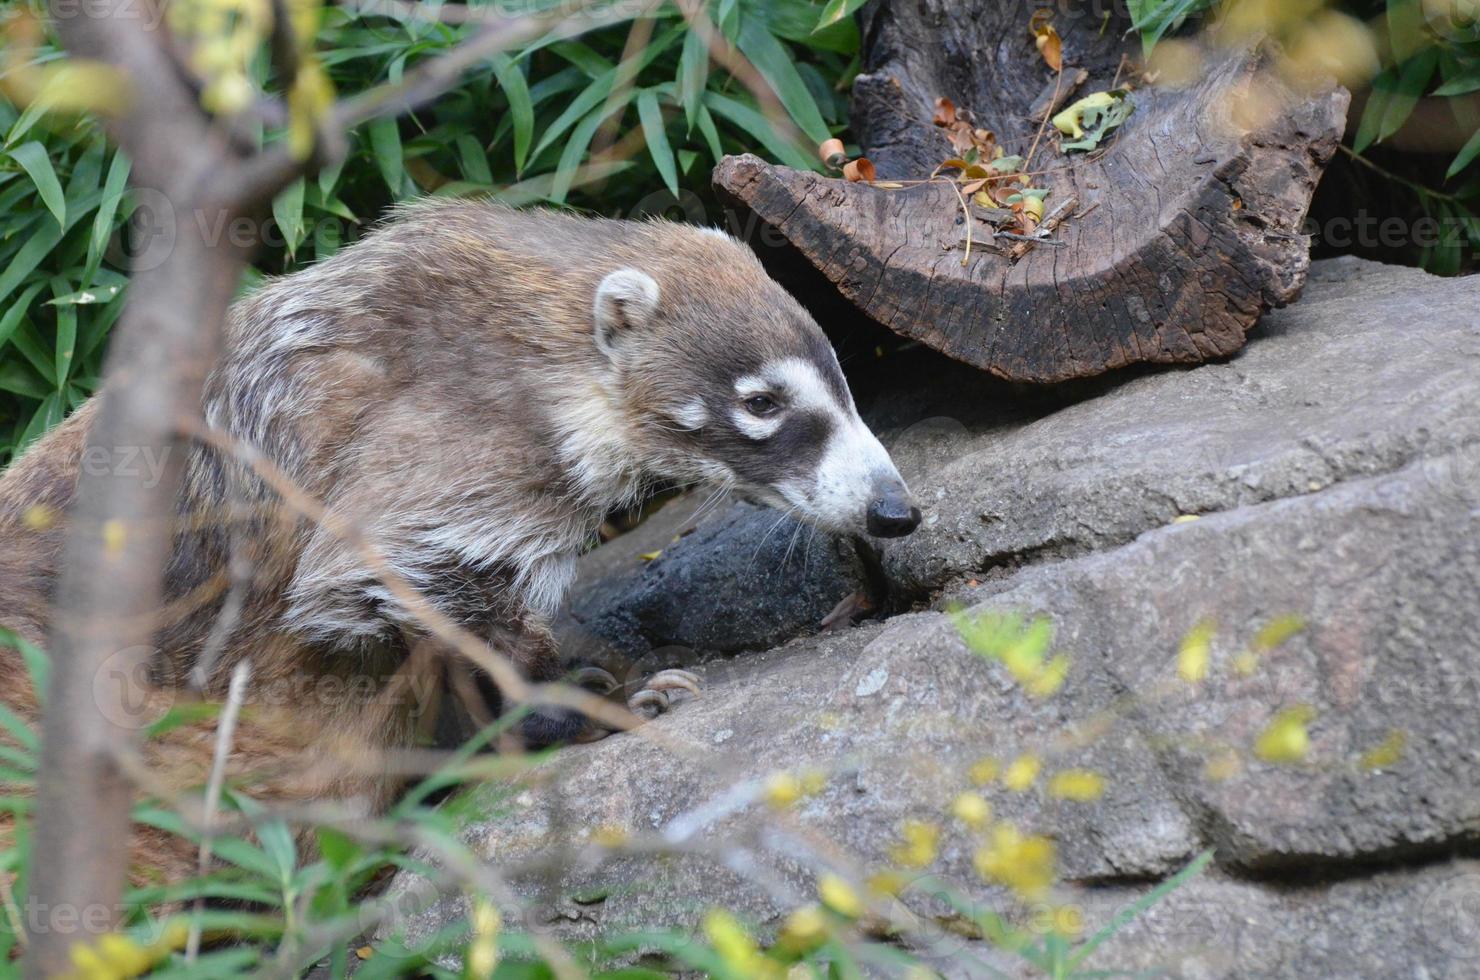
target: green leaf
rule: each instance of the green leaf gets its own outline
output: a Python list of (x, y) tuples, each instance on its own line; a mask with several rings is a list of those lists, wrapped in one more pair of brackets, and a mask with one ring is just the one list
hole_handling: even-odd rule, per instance
[(1129, 0), (1128, 9), (1133, 25), (1142, 35), (1143, 55), (1149, 55), (1154, 47), (1165, 34), (1180, 27), (1190, 15), (1212, 6), (1213, 0)]
[(615, 101), (594, 110), (575, 128), (562, 153), (553, 178), (549, 199), (554, 203), (564, 203), (566, 198), (596, 130), (602, 121), (611, 113), (624, 111), (632, 94), (629, 89), (625, 97), (619, 95)]
[(37, 703), (43, 706), (48, 688), (50, 663), (46, 653), (7, 627), (0, 625), (0, 646), (14, 649), (20, 652), (26, 664)]
[(1472, 163), (1480, 153), (1480, 130), (1477, 130), (1457, 154), (1446, 174), (1446, 179), (1452, 179)]
[(814, 31), (821, 31), (834, 25), (853, 14), (865, 4), (866, 0), (831, 0), (825, 6)]
[[(73, 366), (77, 335), (77, 313), (76, 304), (67, 303), (56, 308), (57, 327), (55, 347), (57, 383), (59, 389), (64, 388)], [(67, 281), (61, 277), (53, 277), (51, 284), (54, 297), (68, 296), (75, 292)]]
[(1480, 89), (1480, 66), (1475, 66), (1462, 73), (1448, 79), (1431, 94), (1435, 96), (1448, 97), (1466, 94)]
[[(520, 68), (504, 55), (498, 55), (491, 62), (498, 83), (508, 101), (514, 136), (514, 160), (516, 172), (522, 172), (527, 160), (533, 135), (534, 109), (526, 79)], [(479, 179), (469, 175), (470, 179)], [(487, 182), (492, 182), (491, 175)]]
[(691, 31), (686, 34), (675, 81), (679, 99), (684, 111), (689, 132), (695, 126), (708, 79), (710, 58), (708, 49), (702, 36), (696, 31)]
[(18, 441), (17, 454), (24, 451), (32, 442), (41, 436), (53, 426), (60, 422), (63, 416), (62, 393), (54, 391), (46, 396), (38, 407)]
[(713, 161), (717, 166), (724, 154), (721, 139), (712, 116), (707, 107), (701, 104), (699, 108), (698, 125), (710, 149)]
[(53, 249), (62, 236), (62, 229), (58, 226), (47, 225), (44, 229), (31, 235), (11, 260), (4, 272), (0, 274), (0, 303), (5, 300)]
[(11, 150), (10, 155), (30, 176), (42, 200), (55, 218), (59, 229), (66, 226), (66, 203), (63, 191), (45, 147), (39, 141), (30, 141)]
[(637, 96), (637, 108), (647, 146), (660, 175), (673, 195), (678, 196), (678, 175), (673, 152), (667, 136), (662, 110), (655, 92), (651, 89), (644, 89)]
[(288, 256), (292, 258), (305, 235), (303, 218), (305, 191), (305, 180), (301, 177), (292, 182), (275, 196), (272, 202), (272, 213), (279, 230), (283, 237)]
[(1067, 964), (1070, 971), (1085, 961), (1102, 944), (1140, 915), (1202, 872), (1211, 861), (1214, 853), (1211, 848), (1200, 854), (1185, 868), (1162, 883), (1115, 915), (1108, 924), (1093, 936), (1075, 949)]
[(738, 46), (743, 54), (749, 59), (774, 91), (792, 119), (814, 143), (820, 144), (830, 138), (831, 134), (805, 82), (797, 70), (787, 49), (755, 19), (746, 18), (741, 25)]
[(394, 118), (379, 118), (368, 123), (370, 147), (381, 175), (394, 198), (401, 199), (405, 180), (404, 159), (400, 134)]
[(1407, 120), (1432, 78), (1438, 63), (1438, 50), (1430, 47), (1400, 65), (1386, 70), (1374, 80), (1371, 94), (1353, 144), (1354, 151), (1360, 153), (1375, 142), (1380, 142), (1398, 131)]
[(81, 282), (84, 289), (91, 285), (108, 241), (113, 232), (114, 223), (123, 195), (127, 188), (127, 180), (131, 167), (130, 159), (121, 152), (114, 155), (103, 185), (103, 198), (95, 215), (89, 243), (85, 269)]
[(803, 153), (798, 147), (778, 135), (768, 119), (757, 110), (746, 104), (711, 91), (705, 94), (705, 103), (708, 108), (746, 132), (778, 160), (797, 169), (816, 169), (816, 162), (812, 154)]
[(35, 297), (44, 287), (46, 283), (36, 282), (26, 289), (0, 318), (0, 347), (3, 347), (22, 320)]

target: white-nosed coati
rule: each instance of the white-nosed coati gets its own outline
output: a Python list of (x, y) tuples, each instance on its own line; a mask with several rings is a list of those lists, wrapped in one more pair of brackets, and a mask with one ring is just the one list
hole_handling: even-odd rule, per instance
[[(576, 559), (607, 512), (632, 502), (655, 480), (724, 485), (837, 532), (907, 535), (921, 519), (886, 451), (860, 420), (832, 349), (812, 317), (767, 275), (747, 247), (719, 232), (669, 223), (598, 220), (465, 201), (402, 208), (391, 222), (322, 264), (265, 284), (230, 310), (222, 361), (208, 380), (202, 409), (207, 423), (256, 448), (303, 489), (358, 526), (397, 572), (459, 624), (497, 643), (532, 681), (554, 680), (562, 672), (547, 624), (572, 582)], [(377, 757), (415, 742), (440, 709), (443, 659), (429, 644), (426, 632), (344, 540), (291, 512), (254, 472), (201, 445), (189, 457), (150, 680), (159, 700), (184, 683), (220, 613), (233, 547), (253, 569), (240, 615), (206, 687), (219, 697), (235, 663), (250, 657), (254, 675), (232, 763), (263, 796), (357, 799), (376, 809), (392, 800), (402, 784)], [(76, 485), (94, 399), (28, 450), (0, 479), (0, 622), (39, 645), (44, 639), (64, 517)], [(204, 781), (215, 734), (209, 724), (178, 729), (146, 746), (151, 766), (180, 787)], [(536, 711), (523, 722), (526, 741), (545, 745), (575, 736), (586, 722), (576, 715)], [(33, 719), (37, 708), (14, 651), (3, 651), (4, 700)], [(190, 869), (194, 854), (147, 840), (137, 859), (169, 875)]]

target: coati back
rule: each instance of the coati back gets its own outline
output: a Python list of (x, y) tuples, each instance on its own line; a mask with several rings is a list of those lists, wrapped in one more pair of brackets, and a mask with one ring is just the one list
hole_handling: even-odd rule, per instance
[[(254, 448), (303, 490), (361, 530), (391, 567), (453, 621), (511, 653), (530, 681), (556, 680), (562, 669), (547, 625), (573, 580), (576, 559), (607, 512), (635, 501), (658, 480), (720, 485), (837, 532), (907, 535), (921, 519), (885, 450), (860, 420), (832, 349), (811, 317), (765, 273), (747, 247), (719, 232), (662, 222), (627, 223), (450, 200), (402, 208), (388, 224), (322, 264), (267, 283), (231, 309), (222, 360), (207, 382), (202, 408), (206, 424)], [(425, 630), (347, 541), (289, 509), (251, 468), (198, 444), (188, 458), (150, 683), (166, 693), (185, 684), (221, 611), (233, 554), (250, 569), (240, 615), (204, 686), (219, 697), (236, 662), (252, 660), (251, 718), (236, 746), (242, 769), (269, 773), (265, 795), (355, 797), (376, 808), (391, 801), (400, 783), (376, 757), (413, 743), (437, 719), (439, 657)], [(43, 642), (64, 514), (77, 482), (93, 400), (41, 440), (0, 478), (0, 621), (35, 643)], [(181, 786), (202, 777), (211, 739), (207, 728), (181, 732), (148, 749)], [(523, 724), (526, 741), (543, 745), (577, 736), (586, 722), (574, 715), (535, 711)], [(0, 653), (7, 701), (30, 717), (36, 712), (14, 654)]]

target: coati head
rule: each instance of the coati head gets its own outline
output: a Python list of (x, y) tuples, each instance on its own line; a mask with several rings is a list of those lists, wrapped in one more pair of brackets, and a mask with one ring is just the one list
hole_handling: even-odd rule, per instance
[(661, 258), (608, 272), (596, 286), (593, 305), (594, 341), (632, 418), (642, 429), (645, 452), (661, 475), (722, 485), (831, 531), (889, 537), (909, 535), (922, 518), (887, 451), (860, 418), (830, 343), (811, 316), (765, 272), (748, 248), (724, 234), (695, 231), (684, 269), (663, 265)]

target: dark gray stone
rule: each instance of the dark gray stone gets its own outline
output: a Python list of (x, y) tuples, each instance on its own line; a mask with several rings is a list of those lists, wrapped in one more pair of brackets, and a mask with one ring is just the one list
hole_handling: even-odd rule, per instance
[[(571, 936), (642, 925), (693, 926), (706, 906), (721, 903), (765, 926), (812, 897), (820, 870), (859, 877), (886, 865), (906, 818), (941, 826), (940, 854), (929, 870), (978, 903), (1007, 908), (1007, 897), (973, 870), (976, 837), (946, 814), (977, 758), (1041, 754), (1046, 772), (1084, 766), (1110, 777), (1103, 799), (1078, 804), (1048, 799), (1042, 779), (1027, 792), (985, 788), (996, 815), (1056, 839), (1063, 881), (1053, 899), (1082, 907), (1089, 931), (1206, 848), (1215, 848), (1214, 868), (1107, 944), (1091, 964), (1193, 977), (1467, 977), (1480, 975), (1480, 865), (1458, 858), (1480, 845), (1480, 606), (1480, 279), (1453, 281), (1349, 260), (1315, 265), (1305, 301), (1274, 316), (1231, 363), (1144, 375), (1080, 402), (1007, 423), (1014, 407), (976, 406), (951, 419), (916, 398), (926, 419), (897, 433), (894, 452), (928, 505), (926, 527), (883, 551), (896, 593), (922, 600), (915, 612), (705, 665), (706, 692), (639, 731), (563, 752), (522, 780), (481, 791), (502, 813), (469, 832), (478, 852), (510, 874), (536, 918)], [(807, 571), (776, 585), (751, 560), (771, 516), (739, 507), (702, 525), (645, 567), (635, 557), (682, 530), (682, 509), (590, 556), (575, 615), (640, 654), (670, 642), (714, 652), (762, 648), (803, 633), (865, 577), (852, 554), (814, 540)], [(1002, 666), (971, 653), (944, 610), (958, 604), (970, 610), (1048, 615), (1072, 667), (1062, 691), (1042, 702), (1026, 696)], [(908, 905), (922, 925), (911, 940), (949, 976), (1024, 975), (1017, 963), (947, 929), (938, 901), (917, 895)], [(1301, 704), (1312, 709), (1309, 756), (1299, 765), (1261, 762), (1252, 746), (1277, 712)], [(826, 774), (824, 788), (779, 820), (758, 798), (767, 776), (809, 768)], [(1176, 676), (1178, 644), (1202, 620), (1215, 622), (1209, 677), (1194, 685)], [(1298, 616), (1306, 628), (1239, 671), (1260, 627), (1279, 616)], [(636, 851), (610, 857), (589, 842), (600, 828), (628, 833)], [(448, 897), (410, 920), (413, 933), (446, 921), (462, 904)], [(1396, 759), (1374, 768), (1360, 760), (1394, 731), (1404, 740)], [(966, 383), (930, 397), (966, 398)], [(1227, 755), (1233, 763), (1210, 775), (1208, 761)], [(739, 605), (713, 604), (728, 589)]]

